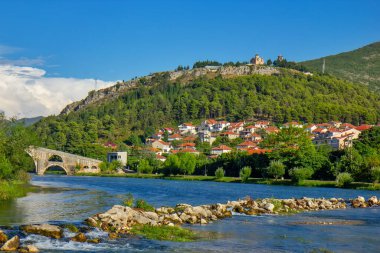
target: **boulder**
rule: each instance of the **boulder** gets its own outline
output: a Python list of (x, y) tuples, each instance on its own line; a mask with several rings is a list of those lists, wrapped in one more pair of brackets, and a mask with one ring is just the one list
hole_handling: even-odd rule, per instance
[(379, 203), (379, 202), (376, 196), (373, 196), (369, 198), (368, 201), (369, 206), (378, 205)]
[(266, 205), (265, 203), (264, 209), (270, 212), (273, 212), (275, 206), (271, 203), (267, 203)]
[(97, 221), (94, 219), (94, 218), (90, 217), (85, 220), (85, 221), (87, 225), (93, 227), (97, 227), (98, 225)]
[(92, 239), (88, 239), (87, 242), (90, 243), (96, 244), (100, 243), (100, 239), (98, 238), (94, 238)]
[(87, 238), (84, 233), (80, 233), (76, 234), (73, 238), (72, 236), (71, 241), (80, 242), (86, 242), (87, 240)]
[(40, 225), (26, 225), (21, 227), (22, 230), (27, 233), (34, 234), (38, 234), (49, 237), (57, 239), (61, 238), (63, 236), (63, 232), (61, 228), (57, 226), (48, 224), (42, 224)]
[(0, 231), (0, 243), (4, 243), (8, 240), (8, 236), (1, 230)]
[(35, 253), (39, 252), (39, 250), (36, 246), (32, 245), (28, 245), (26, 246), (21, 247), (17, 250), (21, 253)]
[(361, 196), (359, 196), (358, 195), (357, 200), (361, 202), (365, 202), (365, 198)]
[(0, 249), (2, 251), (15, 251), (19, 248), (20, 244), (20, 240), (18, 236), (17, 235), (13, 237), (7, 241), (5, 243)]

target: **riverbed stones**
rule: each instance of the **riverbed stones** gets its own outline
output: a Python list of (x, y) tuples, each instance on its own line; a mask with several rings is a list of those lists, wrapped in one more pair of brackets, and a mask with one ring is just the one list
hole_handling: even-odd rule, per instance
[(267, 203), (264, 205), (264, 209), (270, 212), (273, 212), (275, 206), (271, 203)]
[(86, 242), (87, 240), (87, 238), (85, 234), (80, 232), (81, 233), (76, 234), (75, 236), (71, 238), (71, 241), (80, 242)]
[(53, 238), (58, 239), (62, 237), (63, 236), (63, 232), (61, 228), (57, 226), (48, 224), (43, 224), (39, 225), (26, 225), (21, 227), (22, 230), (27, 233), (32, 234), (39, 234), (44, 236)]
[(0, 251), (15, 251), (19, 248), (20, 244), (20, 242), (19, 235), (18, 237), (17, 235), (13, 237), (5, 242), (5, 243), (0, 249)]
[(0, 243), (4, 243), (8, 240), (8, 236), (1, 230), (0, 231)]
[(352, 200), (351, 201), (351, 206), (355, 208), (363, 208), (367, 207), (367, 203), (365, 202), (365, 198), (361, 196), (358, 196), (358, 197)]
[(368, 201), (368, 205), (371, 206), (378, 205), (379, 203), (379, 202), (376, 196), (373, 196), (369, 198)]
[(36, 246), (32, 245), (25, 245), (27, 246), (20, 247), (18, 250), (18, 252), (23, 253), (38, 253), (39, 251), (39, 250)]

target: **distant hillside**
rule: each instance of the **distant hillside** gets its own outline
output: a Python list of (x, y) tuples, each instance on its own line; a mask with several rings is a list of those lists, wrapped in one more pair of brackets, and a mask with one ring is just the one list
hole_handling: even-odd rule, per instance
[(353, 82), (367, 85), (374, 90), (380, 90), (380, 41), (375, 43), (371, 44), (355, 50), (321, 58), (303, 62), (301, 64), (314, 71), (322, 72), (323, 59), (325, 59), (325, 73), (331, 74), (343, 79)]
[(41, 116), (37, 116), (39, 117), (27, 118), (23, 118), (16, 121), (19, 122), (23, 124), (25, 126), (29, 126), (34, 124), (41, 120), (43, 117)]
[(377, 123), (380, 117), (380, 96), (368, 90), (366, 86), (341, 80), (331, 76), (308, 75), (292, 70), (267, 67), (242, 66), (236, 67), (221, 68), (217, 71), (204, 68), (184, 71), (158, 73), (127, 82), (96, 92), (91, 92), (87, 98), (66, 107), (61, 115), (44, 118), (33, 126), (44, 146), (88, 156), (96, 156), (99, 144), (108, 141), (123, 143), (133, 135), (149, 136), (157, 130), (163, 127), (175, 126), (183, 122), (198, 122), (203, 119), (212, 118), (223, 118), (231, 121), (256, 118), (266, 118), (281, 123), (293, 120), (318, 123), (338, 120), (355, 124), (370, 123)]

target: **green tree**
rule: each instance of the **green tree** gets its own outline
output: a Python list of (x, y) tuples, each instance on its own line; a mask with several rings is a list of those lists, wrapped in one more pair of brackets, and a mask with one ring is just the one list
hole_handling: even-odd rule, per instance
[(289, 172), (289, 174), (293, 182), (298, 183), (304, 180), (311, 178), (314, 172), (312, 168), (302, 167), (294, 168), (292, 168)]
[(224, 169), (221, 167), (219, 167), (215, 172), (215, 177), (218, 179), (222, 179), (224, 177), (225, 173)]
[(247, 166), (246, 166), (241, 169), (239, 174), (240, 176), (241, 181), (245, 183), (246, 182), (247, 182), (250, 176), (252, 171), (251, 167)]
[(281, 161), (277, 160), (272, 160), (274, 161), (271, 161), (269, 166), (267, 169), (267, 174), (270, 176), (275, 178), (276, 180), (281, 177), (284, 176), (285, 172), (285, 166)]
[(181, 173), (190, 175), (191, 174), (194, 172), (196, 165), (196, 159), (195, 155), (188, 153), (181, 153), (179, 157), (180, 162), (179, 163), (179, 169)]
[(347, 187), (353, 182), (353, 178), (350, 173), (346, 172), (342, 172), (344, 173), (339, 173), (336, 178), (336, 185), (339, 187)]
[(142, 173), (151, 174), (153, 171), (153, 167), (152, 167), (147, 159), (141, 159), (138, 165), (138, 173)]
[(372, 178), (374, 183), (378, 183), (380, 180), (380, 167), (373, 167), (372, 169), (371, 167), (371, 172)]
[(169, 175), (173, 174), (175, 175), (179, 173), (181, 171), (179, 171), (181, 163), (177, 155), (171, 154), (173, 155), (169, 155), (164, 163), (164, 169), (163, 171), (165, 175)]

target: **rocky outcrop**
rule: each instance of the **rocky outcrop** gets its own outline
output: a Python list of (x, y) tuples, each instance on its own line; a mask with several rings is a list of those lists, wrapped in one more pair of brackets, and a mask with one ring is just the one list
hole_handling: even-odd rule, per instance
[(18, 236), (17, 235), (5, 242), (5, 243), (0, 249), (0, 251), (15, 251), (19, 248), (20, 244), (20, 240)]
[(63, 236), (63, 232), (61, 228), (57, 226), (48, 224), (42, 224), (40, 225), (26, 225), (21, 227), (22, 230), (27, 233), (32, 234), (38, 234), (49, 237), (57, 239), (61, 238)]

